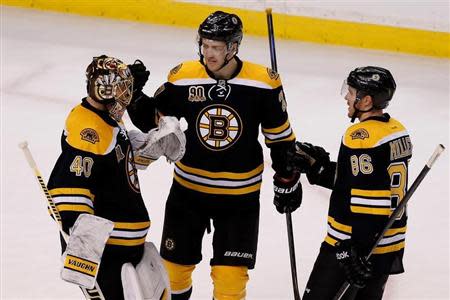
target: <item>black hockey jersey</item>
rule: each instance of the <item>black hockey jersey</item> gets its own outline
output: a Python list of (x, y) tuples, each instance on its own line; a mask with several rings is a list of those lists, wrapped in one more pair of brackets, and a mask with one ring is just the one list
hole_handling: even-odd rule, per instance
[(155, 97), (157, 109), (164, 115), (172, 115), (179, 118), (184, 117), (188, 123), (186, 153), (182, 159), (175, 164), (174, 180), (179, 184), (189, 189), (209, 194), (242, 195), (260, 190), (264, 165), (262, 149), (258, 139), (260, 125), (266, 144), (271, 150), (273, 168), (279, 172), (283, 172), (285, 167), (285, 151), (296, 140), (286, 111), (286, 102), (279, 74), (270, 69), (248, 62), (243, 62), (237, 59), (238, 68), (229, 80), (215, 79), (199, 61), (190, 61), (182, 63), (170, 71), (167, 82), (156, 92)]
[(61, 216), (64, 230), (67, 234), (80, 213), (93, 214), (114, 221), (115, 225), (112, 234), (108, 240), (103, 257), (127, 261), (134, 260), (139, 261), (150, 224), (149, 217), (141, 195), (136, 169), (133, 162), (133, 155), (130, 142), (123, 124), (116, 122), (109, 117), (108, 112), (98, 110), (92, 107), (84, 98), (82, 103), (74, 108), (67, 117), (65, 127), (61, 139), (62, 152), (55, 165), (48, 184), (49, 191)]
[[(333, 246), (338, 241), (351, 238), (368, 253), (375, 241), (376, 235), (382, 231), (389, 217), (406, 193), (408, 177), (408, 162), (412, 154), (412, 146), (408, 132), (400, 122), (392, 118), (387, 113), (379, 117), (372, 117), (348, 128), (342, 140), (337, 163), (336, 179), (330, 201), (328, 220), (328, 232), (324, 243)], [(406, 211), (403, 211), (375, 249), (371, 258), (376, 272), (387, 274), (403, 272), (402, 257), (405, 244), (405, 240), (407, 217)]]

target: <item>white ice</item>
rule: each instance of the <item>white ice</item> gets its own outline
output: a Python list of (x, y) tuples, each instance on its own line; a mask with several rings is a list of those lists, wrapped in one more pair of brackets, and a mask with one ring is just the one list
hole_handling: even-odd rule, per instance
[[(185, 29), (2, 7), (1, 43), (1, 299), (82, 299), (78, 288), (59, 279), (60, 251), (57, 228), (47, 214), (45, 199), (17, 144), (26, 139), (46, 181), (60, 152), (60, 136), (66, 116), (85, 94), (85, 68), (93, 56), (106, 53), (131, 63), (137, 58), (142, 59), (152, 72), (145, 91), (151, 95), (165, 79), (169, 69), (184, 60), (197, 59), (194, 29)], [(351, 69), (364, 65), (380, 65), (392, 70), (399, 87), (389, 109), (391, 115), (401, 120), (409, 129), (414, 145), (414, 153), (410, 168), (410, 184), (418, 174), (438, 143), (449, 146), (449, 60), (351, 48), (277, 40), (278, 67), (283, 79), (291, 121), (299, 139), (322, 145), (336, 158), (341, 136), (349, 123), (346, 113), (347, 107), (339, 92), (343, 80)], [(449, 299), (449, 158), (447, 150), (437, 162), (411, 200), (409, 207), (409, 222), (404, 262), (407, 273), (390, 277), (384, 299)], [(250, 272), (247, 299), (293, 299), (285, 218), (273, 208), (270, 159), (266, 150), (266, 168), (262, 190), (259, 245), (256, 269)], [(293, 216), (299, 285), (301, 294), (325, 234), (329, 191), (311, 186), (303, 179), (304, 197), (302, 206)], [(171, 182), (172, 166), (161, 160), (140, 174), (143, 195), (152, 219), (152, 226), (148, 239), (159, 245), (163, 218), (164, 205)], [(209, 260), (211, 253), (211, 234), (204, 238), (204, 259), (195, 271), (193, 299), (211, 299), (212, 284), (209, 275)], [(241, 58), (266, 65), (270, 64), (267, 39), (245, 36), (240, 53)]]

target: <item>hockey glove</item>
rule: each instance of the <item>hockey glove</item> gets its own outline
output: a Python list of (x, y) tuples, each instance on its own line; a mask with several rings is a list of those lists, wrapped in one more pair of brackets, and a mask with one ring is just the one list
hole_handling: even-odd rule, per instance
[(305, 172), (307, 176), (308, 180), (311, 184), (316, 184), (325, 168), (329, 166), (330, 162), (329, 153), (325, 151), (322, 147), (313, 145), (309, 143), (296, 142), (295, 147), (295, 153), (293, 153), (291, 160), (294, 166), (296, 166), (301, 172)]
[(367, 282), (372, 276), (372, 271), (371, 264), (359, 253), (358, 248), (352, 241), (351, 239), (347, 239), (336, 243), (336, 258), (339, 264), (344, 271), (348, 282), (358, 288), (364, 288)]
[(293, 212), (300, 207), (302, 200), (302, 188), (300, 180), (300, 173), (295, 171), (290, 178), (284, 178), (275, 173), (274, 178), (274, 204), (276, 208), (279, 213)]
[(144, 86), (148, 80), (150, 74), (150, 70), (149, 72), (146, 67), (141, 60), (137, 59), (133, 64), (128, 65), (128, 67), (134, 79), (133, 86), (133, 95), (132, 102), (138, 101), (138, 99), (142, 94), (142, 90)]

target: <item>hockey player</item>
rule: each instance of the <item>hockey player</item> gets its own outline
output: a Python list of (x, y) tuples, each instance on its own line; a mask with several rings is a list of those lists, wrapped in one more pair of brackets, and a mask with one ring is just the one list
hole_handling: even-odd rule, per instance
[(297, 152), (296, 157), (299, 161), (303, 159), (309, 162), (305, 167), (309, 183), (332, 189), (329, 207), (327, 234), (308, 281), (303, 299), (328, 300), (333, 298), (345, 280), (353, 286), (342, 299), (381, 299), (389, 275), (404, 272), (402, 260), (404, 250), (407, 215), (405, 210), (387, 232), (367, 262), (365, 257), (374, 245), (377, 235), (381, 233), (390, 215), (402, 199), (407, 189), (408, 163), (412, 154), (412, 146), (408, 132), (400, 122), (383, 112), (388, 105), (396, 89), (396, 84), (390, 72), (384, 68), (369, 66), (352, 70), (344, 83), (342, 91), (348, 106), (348, 116), (354, 121), (357, 117), (360, 122), (349, 127), (343, 136), (337, 162), (330, 162), (329, 155), (323, 148), (306, 143), (296, 143)]
[[(133, 157), (132, 146), (126, 130), (121, 119), (124, 112), (131, 100), (133, 89), (133, 78), (128, 67), (118, 59), (103, 55), (93, 58), (86, 71), (88, 96), (82, 99), (82, 103), (73, 108), (66, 120), (65, 127), (61, 139), (62, 152), (55, 165), (48, 184), (49, 191), (61, 216), (64, 232), (70, 235), (68, 243), (62, 242), (64, 254), (64, 267), (61, 274), (64, 279), (83, 286), (83, 282), (96, 278), (101, 291), (106, 299), (124, 299), (124, 292), (128, 295), (125, 299), (138, 294), (155, 294), (145, 299), (166, 299), (170, 297), (164, 283), (164, 271), (158, 253), (151, 243), (144, 243), (151, 223), (140, 192), (139, 183)], [(133, 289), (140, 280), (142, 286)], [(98, 276), (96, 273), (99, 264)]]
[(147, 122), (152, 122), (153, 116), (150, 102), (155, 101), (159, 114), (185, 118), (188, 124), (186, 154), (175, 166), (174, 179), (166, 205), (164, 227), (160, 250), (170, 279), (173, 299), (189, 299), (192, 291), (192, 273), (202, 258), (202, 239), (205, 232), (211, 230), (211, 219), (214, 228), (213, 241), (213, 256), (210, 261), (212, 282), (214, 286), (213, 297), (217, 300), (245, 299), (248, 270), (254, 268), (256, 259), (259, 219), (259, 200), (262, 175), (264, 166), (262, 148), (257, 138), (260, 124), (266, 145), (270, 148), (275, 175), (274, 180), (276, 196), (274, 202), (279, 212), (294, 211), (301, 203), (301, 187), (298, 173), (287, 170), (286, 151), (294, 145), (295, 136), (289, 122), (280, 75), (268, 68), (239, 59), (237, 55), (242, 38), (242, 22), (237, 15), (216, 11), (207, 17), (200, 25), (198, 31), (198, 41), (200, 60), (183, 62), (170, 71), (167, 82), (156, 91), (154, 99), (143, 97), (128, 109), (134, 124), (144, 131), (148, 129)]

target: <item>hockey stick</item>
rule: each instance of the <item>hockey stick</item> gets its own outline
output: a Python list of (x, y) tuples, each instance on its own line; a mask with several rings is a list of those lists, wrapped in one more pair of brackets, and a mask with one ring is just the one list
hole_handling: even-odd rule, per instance
[[(69, 237), (63, 230), (62, 224), (62, 220), (58, 210), (53, 200), (43, 179), (35, 161), (28, 147), (27, 141), (19, 143), (19, 147), (23, 150), (25, 157), (29, 165), (33, 170), (40, 186), (46, 197), (48, 207), (49, 207), (52, 216), (58, 225), (59, 231), (63, 238), (66, 243)], [(105, 299), (99, 287), (97, 281), (93, 289), (88, 289), (80, 286), (81, 289), (86, 298), (90, 300), (103, 300)]]
[[(366, 262), (370, 258), (373, 252), (383, 238), (385, 234), (390, 228), (395, 221), (395, 220), (402, 211), (406, 205), (408, 201), (414, 193), (437, 159), (444, 150), (446, 148), (440, 143), (436, 148), (434, 152), (413, 183), (398, 206), (394, 211), (388, 220), (387, 224), (382, 231), (378, 236), (374, 244), (369, 253), (365, 258)], [(333, 299), (334, 300), (340, 300), (344, 295), (351, 285), (345, 281)]]
[[(293, 231), (291, 212), (286, 212), (286, 218), (288, 238), (290, 259), (292, 279), (293, 284), (294, 298), (296, 300), (301, 300), (298, 287), (298, 283), (296, 266), (295, 249)], [(275, 43), (273, 27), (272, 11), (271, 7), (266, 9), (269, 42), (270, 50), (271, 64), (271, 68), (277, 73), (277, 63), (276, 58)]]

